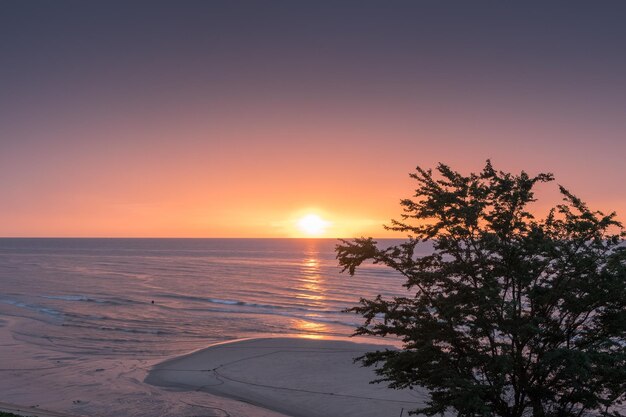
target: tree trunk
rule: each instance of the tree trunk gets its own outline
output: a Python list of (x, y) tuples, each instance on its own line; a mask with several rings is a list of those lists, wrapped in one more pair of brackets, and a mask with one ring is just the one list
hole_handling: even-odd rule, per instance
[(533, 399), (532, 401), (533, 417), (545, 417), (545, 412), (540, 400), (537, 399)]

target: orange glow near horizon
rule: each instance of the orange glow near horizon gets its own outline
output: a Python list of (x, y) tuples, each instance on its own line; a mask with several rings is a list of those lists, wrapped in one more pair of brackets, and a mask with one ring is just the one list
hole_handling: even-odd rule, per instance
[[(444, 136), (434, 128), (419, 127), (399, 129), (391, 116), (389, 122), (362, 126), (330, 119), (323, 129), (312, 127), (292, 114), (291, 120), (268, 121), (262, 126), (253, 125), (239, 133), (226, 117), (219, 128), (164, 117), (162, 122), (145, 127), (118, 125), (115, 130), (103, 131), (99, 126), (69, 127), (45, 132), (52, 145), (36, 148), (26, 141), (17, 143), (7, 152), (0, 152), (0, 182), (4, 184), (0, 209), (0, 236), (47, 237), (291, 237), (295, 238), (314, 237), (298, 228), (298, 221), (312, 213), (328, 223), (319, 237), (327, 238), (368, 236), (379, 237), (405, 237), (384, 229), (382, 225), (401, 215), (400, 199), (412, 196), (416, 183), (407, 176), (418, 165), (430, 169), (440, 161), (465, 174), (482, 170), (487, 154), (498, 169), (514, 172), (525, 170), (531, 174), (553, 171), (557, 181), (540, 186), (538, 209), (560, 203), (556, 182), (564, 185), (595, 209), (617, 212), (621, 220), (626, 214), (626, 194), (620, 184), (620, 166), (605, 159), (621, 157), (619, 152), (594, 155), (591, 149), (580, 153), (556, 147), (537, 154), (532, 146), (518, 148), (487, 143), (482, 150), (475, 149), (473, 141), (462, 142), (451, 138), (505, 136), (506, 128), (484, 135), (467, 131)], [(402, 151), (380, 139), (386, 137), (412, 145)], [(507, 134), (521, 143), (527, 134)], [(93, 141), (84, 145), (78, 140), (89, 136)], [(291, 132), (304, 132), (295, 141)], [(171, 138), (184, 138), (184, 146)], [(14, 132), (16, 137), (34, 132)], [(593, 165), (593, 172), (579, 168)], [(355, 148), (354, 142), (368, 145)], [(214, 143), (205, 138), (220, 138)], [(67, 146), (51, 146), (58, 142)], [(342, 138), (335, 144), (332, 138)]]

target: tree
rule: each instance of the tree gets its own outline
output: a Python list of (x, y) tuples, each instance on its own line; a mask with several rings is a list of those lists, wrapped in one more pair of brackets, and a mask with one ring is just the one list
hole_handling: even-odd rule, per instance
[[(622, 244), (626, 234), (614, 215), (590, 210), (587, 205), (563, 187), (558, 187), (564, 200), (539, 221), (528, 209), (535, 200), (533, 190), (537, 184), (553, 181), (553, 174), (542, 174), (532, 177), (522, 171), (519, 175), (496, 171), (488, 160), (482, 172), (465, 176), (440, 163), (434, 172), (418, 168), (411, 176), (418, 183), (414, 198), (400, 201), (404, 211), (400, 221), (393, 220), (388, 229), (408, 234), (408, 241), (382, 250), (371, 237), (341, 242), (336, 248), (339, 264), (352, 275), (365, 260), (385, 265), (405, 276), (407, 297), (365, 299), (349, 310), (363, 316), (364, 322), (354, 334), (400, 338), (403, 349), (371, 352), (357, 359), (367, 366), (377, 365), (378, 382), (387, 382), (392, 389), (423, 387), (431, 394), (426, 406), (411, 412), (430, 416), (454, 410), (458, 416), (546, 417), (625, 416), (619, 407), (625, 399), (626, 385), (626, 249)], [(432, 241), (433, 252), (426, 256), (415, 256), (416, 245), (423, 241)]]

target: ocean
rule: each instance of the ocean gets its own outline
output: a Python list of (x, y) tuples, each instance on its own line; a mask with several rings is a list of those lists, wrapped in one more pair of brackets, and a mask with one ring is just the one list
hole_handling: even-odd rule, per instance
[[(177, 354), (218, 341), (267, 335), (349, 336), (361, 321), (361, 317), (342, 311), (358, 302), (361, 297), (406, 295), (401, 276), (380, 265), (364, 265), (354, 278), (340, 272), (334, 250), (337, 240), (333, 239), (71, 239), (0, 239), (0, 317), (22, 317), (30, 319), (13, 331), (14, 338), (24, 343), (73, 354), (163, 357)], [(398, 241), (379, 240), (380, 246), (390, 246)]]

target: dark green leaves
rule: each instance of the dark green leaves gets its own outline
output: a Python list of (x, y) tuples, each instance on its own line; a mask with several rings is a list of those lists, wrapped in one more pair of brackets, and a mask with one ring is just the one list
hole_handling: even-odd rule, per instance
[[(400, 245), (382, 249), (370, 237), (343, 242), (336, 247), (339, 265), (352, 276), (363, 262), (369, 261), (386, 265), (405, 276), (409, 296), (387, 300), (379, 296), (373, 300), (362, 300), (352, 311), (365, 317), (366, 323), (357, 329), (357, 334), (400, 338), (404, 343), (404, 350), (369, 353), (361, 359), (365, 365), (379, 364), (377, 374), (393, 388), (425, 386), (432, 396), (428, 406), (417, 411), (430, 416), (452, 410), (461, 416), (490, 416), (579, 417), (585, 415), (621, 415), (618, 406), (624, 399), (626, 388), (626, 250), (620, 246), (626, 236), (614, 213), (607, 215), (590, 209), (578, 198), (562, 187), (563, 203), (558, 205), (542, 220), (536, 220), (529, 206), (535, 201), (533, 189), (537, 184), (553, 181), (552, 174), (529, 175), (524, 172), (517, 175), (494, 170), (489, 160), (481, 173), (464, 176), (441, 163), (436, 173), (418, 168), (411, 176), (418, 184), (413, 198), (402, 200), (402, 220), (392, 221), (388, 229), (409, 233), (410, 238)], [(415, 245), (421, 241), (432, 241), (434, 251), (430, 256), (415, 257)]]

